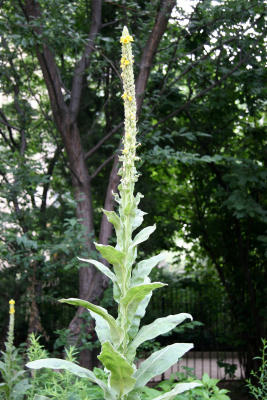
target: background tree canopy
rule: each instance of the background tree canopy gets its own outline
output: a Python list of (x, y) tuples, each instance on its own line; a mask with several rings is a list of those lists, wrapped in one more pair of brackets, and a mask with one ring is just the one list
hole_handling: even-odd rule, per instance
[[(46, 301), (53, 305), (58, 323), (53, 329), (60, 328), (67, 322), (55, 304), (60, 296), (76, 296), (98, 302), (108, 284), (94, 268), (78, 264), (76, 256), (97, 256), (92, 241), (113, 242), (111, 226), (102, 215), (101, 208), (114, 209), (112, 192), (117, 190), (118, 151), (123, 130), (121, 92), (119, 39), (123, 25), (127, 25), (135, 40), (136, 90), (138, 102), (141, 179), (137, 189), (145, 195), (141, 208), (148, 212), (147, 223), (156, 222), (158, 229), (143, 251), (149, 255), (163, 249), (177, 250), (175, 238), (180, 237), (191, 246), (186, 259), (186, 270), (191, 271), (210, 267), (215, 271), (228, 295), (235, 324), (234, 334), (240, 338), (246, 351), (245, 363), (248, 371), (266, 331), (265, 309), (266, 299), (267, 215), (266, 206), (266, 138), (264, 128), (265, 71), (264, 22), (264, 3), (259, 0), (203, 0), (187, 2), (191, 6), (183, 7), (184, 2), (171, 0), (153, 1), (100, 1), (33, 0), (1, 1), (0, 122), (1, 167), (0, 207), (2, 224), (0, 249), (1, 257), (1, 296), (5, 305), (10, 297), (15, 297), (21, 308), (16, 321), (22, 325), (27, 314), (28, 331), (49, 331), (49, 317), (41, 304)], [(71, 335), (77, 340), (81, 329), (81, 308), (69, 323)], [(83, 351), (82, 364), (89, 364), (91, 352)], [(1, 332), (5, 329), (5, 307), (1, 307)], [(26, 329), (19, 332), (19, 339), (25, 339)]]

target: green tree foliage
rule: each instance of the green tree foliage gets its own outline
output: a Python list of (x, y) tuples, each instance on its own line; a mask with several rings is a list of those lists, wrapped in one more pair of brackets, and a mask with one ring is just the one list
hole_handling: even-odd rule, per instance
[[(139, 127), (140, 154), (144, 163), (138, 189), (146, 195), (141, 207), (148, 212), (147, 222), (157, 222), (159, 229), (150, 242), (141, 248), (148, 254), (158, 249), (174, 247), (174, 232), (194, 246), (187, 258), (187, 268), (196, 268), (204, 257), (215, 267), (228, 293), (237, 327), (236, 337), (241, 338), (250, 361), (258, 346), (260, 337), (264, 337), (264, 284), (266, 264), (266, 146), (263, 109), (265, 72), (264, 23), (264, 4), (259, 0), (187, 1), (192, 7), (182, 9), (184, 3), (167, 0), (146, 2), (140, 0), (127, 2), (75, 1), (3, 1), (0, 17), (1, 37), (0, 135), (1, 217), (4, 228), (1, 232), (1, 291), (7, 300), (12, 295), (6, 292), (7, 282), (12, 294), (35, 316), (31, 329), (36, 330), (40, 295), (54, 298), (66, 295), (75, 280), (78, 284), (77, 269), (69, 268), (69, 278), (62, 287), (54, 286), (58, 278), (62, 279), (61, 268), (76, 265), (74, 257), (94, 252), (91, 239), (95, 236), (104, 244), (108, 244), (112, 229), (101, 218), (101, 206), (113, 210), (109, 189), (116, 191), (116, 159), (113, 154), (119, 146), (122, 125), (121, 86), (119, 71), (119, 32), (125, 23), (135, 35), (135, 49)], [(79, 269), (80, 297), (93, 301), (103, 293), (105, 282), (90, 268)], [(77, 241), (85, 244), (77, 254)], [(83, 205), (93, 211), (83, 215)], [(77, 329), (77, 318), (71, 329)], [(86, 200), (79, 201), (81, 192)]]
[[(263, 15), (260, 7), (250, 3), (235, 6), (232, 2), (225, 6), (225, 15), (217, 20), (215, 26), (209, 25), (209, 35), (204, 37), (198, 33), (193, 48), (199, 50), (208, 45), (201, 55), (202, 59), (199, 63), (195, 51), (187, 57), (188, 63), (170, 71), (164, 78), (161, 101), (155, 105), (155, 129), (151, 135), (154, 146), (149, 145), (146, 171), (154, 180), (154, 184), (150, 189), (154, 196), (149, 201), (149, 207), (154, 209), (154, 215), (161, 215), (157, 222), (161, 225), (161, 234), (157, 238), (161, 247), (164, 242), (166, 247), (170, 246), (170, 230), (177, 230), (179, 236), (192, 245), (188, 251), (186, 265), (188, 270), (207, 267), (206, 256), (215, 268), (228, 294), (233, 315), (235, 340), (246, 353), (246, 374), (251, 368), (251, 361), (259, 346), (260, 338), (266, 335), (266, 325), (264, 313), (266, 306), (266, 222), (266, 142), (264, 124), (265, 75), (264, 62), (266, 55), (263, 43)], [(196, 8), (194, 15), (195, 26), (204, 24), (203, 18), (213, 18), (221, 9), (221, 4), (217, 7), (207, 7), (208, 1)], [(187, 51), (192, 39), (192, 35), (179, 42)], [(164, 136), (161, 128), (164, 121)], [(175, 241), (172, 247), (176, 248)]]

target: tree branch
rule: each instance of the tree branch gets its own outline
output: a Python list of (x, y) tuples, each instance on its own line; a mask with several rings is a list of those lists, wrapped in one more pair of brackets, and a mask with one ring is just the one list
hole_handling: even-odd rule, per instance
[(136, 81), (137, 110), (137, 115), (140, 115), (141, 108), (143, 101), (146, 87), (152, 65), (153, 59), (156, 51), (158, 47), (160, 41), (167, 27), (168, 21), (170, 17), (172, 10), (176, 4), (176, 0), (163, 0), (158, 13), (156, 19), (154, 26), (146, 44), (143, 50), (140, 65), (140, 71)]
[(91, 180), (96, 177), (101, 170), (115, 157), (115, 153), (113, 154), (106, 159), (94, 172), (90, 177), (90, 181)]
[[(59, 70), (55, 61), (54, 56), (48, 46), (44, 42), (43, 45), (40, 47), (36, 45), (36, 52), (48, 90), (54, 116), (55, 121), (59, 128), (60, 122), (60, 118), (63, 113), (67, 113), (67, 105), (65, 104), (64, 97), (62, 91), (62, 81)], [(41, 12), (40, 7), (38, 2), (34, 0), (26, 0), (23, 5), (20, 0), (20, 5), (29, 25), (30, 25), (31, 21), (41, 17)], [(35, 36), (41, 36), (41, 28), (34, 27), (30, 26), (32, 31)]]
[(82, 88), (83, 81), (85, 69), (89, 67), (91, 53), (93, 52), (94, 48), (93, 44), (101, 26), (102, 4), (102, 0), (91, 0), (92, 6), (91, 16), (92, 14), (91, 26), (89, 35), (83, 56), (77, 64), (74, 73), (72, 85), (70, 104), (71, 120), (72, 122), (75, 121), (78, 114), (80, 103)]
[[(153, 129), (158, 126), (164, 123), (169, 119), (175, 116), (185, 109), (193, 102), (197, 99), (202, 97), (212, 89), (218, 86), (219, 86), (240, 67), (243, 63), (249, 59), (249, 55), (247, 55), (247, 56), (240, 59), (240, 60), (232, 70), (227, 73), (223, 75), (221, 79), (214, 82), (209, 86), (201, 91), (196, 95), (181, 106), (176, 110), (175, 110), (168, 115), (153, 126)], [(141, 135), (144, 135), (145, 131), (144, 133)]]
[(93, 154), (94, 154), (101, 145), (114, 134), (123, 126), (123, 122), (121, 122), (116, 126), (101, 139), (98, 143), (85, 154), (84, 158), (87, 159)]

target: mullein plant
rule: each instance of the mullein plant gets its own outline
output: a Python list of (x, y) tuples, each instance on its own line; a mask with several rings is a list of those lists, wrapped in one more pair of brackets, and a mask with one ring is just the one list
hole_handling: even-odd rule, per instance
[(15, 302), (12, 298), (9, 302), (9, 323), (7, 339), (5, 343), (5, 351), (2, 352), (2, 359), (0, 362), (0, 374), (2, 382), (0, 384), (0, 392), (5, 397), (0, 397), (6, 400), (19, 400), (23, 398), (26, 392), (30, 386), (28, 382), (28, 379), (23, 376), (26, 371), (21, 368), (22, 361), (17, 349), (15, 348), (14, 343), (15, 310)]
[[(192, 319), (191, 315), (183, 313), (157, 319), (152, 323), (139, 329), (140, 321), (144, 315), (153, 291), (165, 285), (160, 282), (150, 282), (149, 275), (152, 269), (165, 258), (161, 254), (136, 263), (138, 245), (148, 239), (155, 229), (155, 225), (144, 228), (133, 236), (133, 232), (142, 224), (145, 213), (138, 208), (142, 195), (138, 193), (134, 196), (134, 189), (138, 176), (135, 166), (136, 157), (136, 107), (132, 47), (133, 38), (129, 33), (127, 27), (124, 27), (120, 41), (122, 48), (121, 68), (122, 70), (124, 111), (125, 115), (125, 133), (122, 153), (120, 157), (121, 165), (119, 172), (121, 179), (119, 187), (119, 193), (114, 195), (115, 200), (118, 204), (118, 212), (103, 210), (109, 222), (113, 224), (116, 233), (117, 241), (116, 247), (95, 243), (95, 247), (106, 260), (113, 266), (113, 271), (97, 260), (80, 260), (92, 264), (113, 282), (113, 296), (118, 305), (118, 315), (116, 319), (108, 313), (106, 309), (83, 300), (72, 298), (59, 300), (64, 303), (87, 308), (95, 321), (95, 329), (101, 344), (101, 352), (98, 357), (104, 367), (105, 379), (100, 379), (91, 371), (68, 361), (54, 358), (34, 361), (27, 364), (29, 368), (37, 369), (42, 368), (65, 369), (81, 377), (86, 377), (100, 387), (103, 391), (103, 397), (107, 400), (140, 400), (142, 396), (142, 390), (152, 378), (164, 372), (174, 364), (188, 351), (192, 348), (193, 344), (185, 343), (173, 344), (153, 353), (150, 357), (141, 363), (138, 370), (134, 362), (137, 348), (143, 343), (169, 331), (188, 318)], [(174, 399), (176, 395), (200, 385), (199, 383), (191, 382), (177, 384), (170, 392), (157, 396), (154, 400), (163, 400)]]

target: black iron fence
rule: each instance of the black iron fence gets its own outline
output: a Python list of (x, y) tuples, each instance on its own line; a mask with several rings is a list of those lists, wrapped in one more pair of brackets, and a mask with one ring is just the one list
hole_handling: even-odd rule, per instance
[[(175, 341), (192, 341), (195, 345), (195, 349), (199, 351), (237, 351), (242, 350), (233, 338), (233, 323), (229, 305), (225, 292), (219, 287), (211, 286), (195, 285), (195, 287), (190, 286), (188, 287), (171, 286), (161, 289), (156, 295), (154, 294), (148, 307), (143, 323), (151, 323), (154, 319), (171, 314), (176, 314), (182, 312), (192, 314), (194, 321), (202, 322), (202, 326), (190, 324), (187, 329), (183, 330), (176, 329), (173, 334)], [(166, 342), (171, 339), (167, 337), (160, 340)]]

